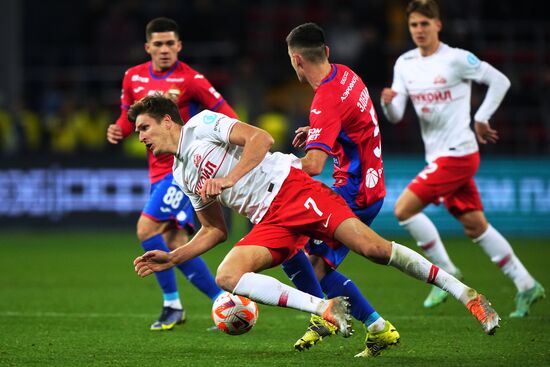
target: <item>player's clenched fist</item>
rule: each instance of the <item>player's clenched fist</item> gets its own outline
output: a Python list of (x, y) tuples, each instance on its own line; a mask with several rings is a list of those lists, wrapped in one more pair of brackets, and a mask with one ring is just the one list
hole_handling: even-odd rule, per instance
[(381, 97), (382, 103), (386, 105), (391, 103), (393, 99), (397, 94), (397, 92), (396, 92), (390, 88), (384, 88), (381, 94)]
[(114, 124), (110, 124), (107, 130), (107, 140), (112, 144), (116, 144), (121, 140), (124, 138), (122, 131), (122, 128), (118, 125)]

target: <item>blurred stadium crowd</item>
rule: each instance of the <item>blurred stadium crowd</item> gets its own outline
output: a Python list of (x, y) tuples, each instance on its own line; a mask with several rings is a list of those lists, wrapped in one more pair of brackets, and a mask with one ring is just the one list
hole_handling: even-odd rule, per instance
[[(16, 27), (7, 33), (9, 46), (0, 64), (4, 70), (0, 83), (0, 148), (3, 166), (12, 166), (25, 159), (86, 157), (105, 162), (114, 154), (141, 159), (145, 156), (144, 148), (135, 140), (127, 140), (120, 146), (110, 146), (105, 139), (106, 128), (119, 115), (119, 97), (123, 73), (129, 67), (149, 59), (143, 48), (145, 23), (154, 17), (167, 15), (180, 23), (183, 48), (179, 58), (205, 74), (236, 110), (242, 120), (261, 126), (273, 134), (278, 144), (274, 149), (288, 151), (294, 128), (306, 124), (312, 92), (309, 86), (298, 84), (288, 59), (285, 37), (291, 28), (306, 21), (313, 21), (325, 28), (331, 48), (331, 62), (348, 64), (362, 76), (374, 100), (378, 101), (381, 89), (391, 83), (393, 63), (402, 52), (413, 47), (408, 34), (404, 11), (407, 1), (399, 0), (296, 1), (288, 2), (269, 0), (248, 1), (228, 0), (151, 1), (137, 0), (93, 0), (73, 1), (7, 0), (0, 5), (0, 19)], [(550, 152), (550, 22), (538, 2), (506, 2), (494, 0), (441, 0), (444, 28), (441, 39), (450, 45), (470, 50), (505, 73), (512, 80), (512, 88), (491, 123), (500, 131), (501, 141), (497, 146), (483, 148), (505, 155), (546, 155)], [(422, 153), (422, 144), (414, 115), (410, 109), (401, 125), (395, 127), (386, 122), (379, 110), (385, 153)], [(474, 88), (474, 112), (484, 90)]]

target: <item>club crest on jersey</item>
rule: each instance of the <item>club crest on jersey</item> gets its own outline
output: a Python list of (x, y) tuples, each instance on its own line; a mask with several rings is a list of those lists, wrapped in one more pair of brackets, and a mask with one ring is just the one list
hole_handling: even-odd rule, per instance
[(440, 76), (437, 76), (434, 80), (433, 84), (446, 84), (447, 82), (447, 81), (444, 77)]
[(202, 156), (200, 154), (196, 154), (194, 155), (193, 156), (193, 163), (197, 169), (200, 164), (202, 160)]

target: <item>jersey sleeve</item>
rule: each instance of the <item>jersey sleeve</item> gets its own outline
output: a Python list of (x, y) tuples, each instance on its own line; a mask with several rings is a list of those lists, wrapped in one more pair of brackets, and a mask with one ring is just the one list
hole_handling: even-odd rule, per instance
[(319, 149), (331, 155), (334, 144), (341, 130), (341, 120), (338, 111), (338, 106), (332, 101), (327, 98), (323, 98), (318, 101), (314, 101), (310, 114), (310, 127), (307, 138), (305, 150), (314, 149)]
[(134, 102), (133, 96), (131, 92), (131, 83), (129, 75), (129, 71), (126, 71), (123, 79), (121, 95), (121, 103), (120, 107), (122, 112), (116, 122), (122, 129), (123, 136), (126, 137), (131, 134), (134, 130), (134, 126), (128, 119), (128, 111), (131, 106)]
[(472, 53), (468, 51), (460, 49), (456, 49), (455, 57), (454, 58), (453, 63), (459, 75), (462, 79), (471, 80), (475, 81), (479, 83), (482, 79), (487, 69), (488, 64), (483, 62), (479, 59)]
[(193, 99), (209, 110), (219, 112), (233, 118), (237, 118), (237, 115), (221, 95), (202, 74), (192, 70), (193, 74), (193, 78), (190, 84), (190, 91)]
[(393, 79), (391, 89), (402, 95), (407, 96), (408, 94), (404, 78), (402, 71), (403, 66), (399, 59), (394, 66)]
[(223, 114), (208, 110), (204, 110), (193, 118), (193, 123), (195, 126), (194, 132), (197, 139), (210, 141), (216, 143), (230, 144), (229, 136), (232, 129), (238, 120), (230, 117)]

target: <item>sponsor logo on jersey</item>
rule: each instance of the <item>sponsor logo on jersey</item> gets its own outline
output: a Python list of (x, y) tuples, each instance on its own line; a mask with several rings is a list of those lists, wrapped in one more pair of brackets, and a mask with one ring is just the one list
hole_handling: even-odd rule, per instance
[(421, 112), (424, 113), (428, 113), (430, 112), (430, 108), (426, 106), (424, 106), (421, 108)]
[(433, 84), (446, 84), (447, 82), (447, 81), (444, 77), (440, 76), (437, 76), (434, 80)]
[(342, 102), (347, 99), (351, 91), (355, 85), (358, 79), (358, 76), (354, 74), (348, 86), (343, 94), (342, 94), (341, 98), (341, 102)]
[(310, 128), (309, 132), (308, 133), (308, 139), (306, 140), (311, 141), (316, 140), (318, 139), (321, 132), (322, 132), (322, 128)]
[(312, 109), (310, 112), (316, 115), (322, 114), (321, 113), (322, 111), (316, 109)]
[(425, 93), (411, 94), (410, 97), (413, 103), (419, 103), (442, 102), (446, 102), (452, 100), (451, 90), (443, 90), (439, 91), (429, 92)]
[(198, 168), (202, 160), (202, 156), (200, 154), (196, 154), (194, 155), (193, 156), (193, 164)]
[(480, 62), (480, 61), (474, 54), (470, 53), (468, 53), (467, 58), (467, 60), (469, 64), (474, 66), (479, 64)]
[(133, 89), (134, 94), (135, 93), (138, 93), (145, 89), (143, 86), (139, 86), (139, 87)]
[(149, 78), (147, 77), (142, 77), (139, 75), (134, 75), (131, 77), (131, 81), (133, 82), (138, 81), (138, 82), (147, 83), (149, 82)]
[(167, 82), (178, 83), (182, 82), (186, 79), (184, 78), (166, 78), (166, 80)]
[(164, 95), (164, 92), (160, 90), (149, 90), (147, 94), (149, 96), (153, 96), (153, 95), (157, 96), (161, 96)]
[(218, 166), (210, 161), (206, 162), (206, 163), (201, 171), (198, 183), (197, 184), (195, 191), (198, 195), (203, 186), (206, 180), (212, 178)]
[(344, 85), (346, 81), (349, 74), (348, 70), (344, 71), (342, 78), (340, 82), (341, 85)]
[(216, 119), (216, 115), (212, 114), (205, 114), (203, 118), (203, 123), (207, 125), (213, 124)]

